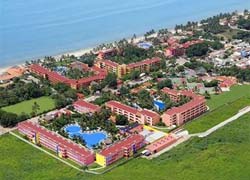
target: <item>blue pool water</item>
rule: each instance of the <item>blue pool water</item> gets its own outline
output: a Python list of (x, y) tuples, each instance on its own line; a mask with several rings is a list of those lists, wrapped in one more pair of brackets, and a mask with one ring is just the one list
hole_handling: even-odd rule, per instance
[(205, 1), (201, 0), (110, 0), (49, 0), (0, 0), (0, 67), (11, 65), (47, 55), (53, 55), (83, 48), (95, 46), (100, 43), (109, 42), (126, 37), (132, 37), (134, 33), (139, 35), (151, 29), (157, 29), (165, 27), (171, 28), (178, 24), (201, 19), (221, 12), (225, 12), (250, 8), (249, 0), (209, 0)]
[(84, 139), (88, 148), (92, 148), (103, 140), (105, 140), (107, 138), (107, 134), (103, 132), (81, 132), (81, 130), (80, 126), (76, 125), (70, 125), (65, 128), (66, 133), (67, 131), (70, 137), (77, 136), (82, 138), (80, 139)]
[(152, 45), (151, 43), (143, 42), (142, 43), (138, 43), (138, 47), (146, 49), (148, 49), (153, 46)]
[(154, 101), (154, 106), (155, 106), (160, 110), (164, 110), (166, 106), (165, 103), (164, 103), (160, 101)]

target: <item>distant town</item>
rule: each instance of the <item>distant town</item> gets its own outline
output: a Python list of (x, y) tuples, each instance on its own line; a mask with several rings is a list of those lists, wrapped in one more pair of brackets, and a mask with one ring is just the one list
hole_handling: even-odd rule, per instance
[[(65, 164), (92, 174), (102, 174), (139, 157), (149, 161), (158, 157), (194, 137), (206, 137), (228, 123), (249, 112), (250, 101), (243, 97), (243, 88), (250, 90), (250, 12), (246, 10), (242, 12), (225, 13), (196, 22), (189, 22), (185, 25), (178, 25), (172, 30), (167, 29), (151, 30), (142, 37), (133, 36), (129, 39), (124, 39), (108, 44), (103, 44), (80, 56), (69, 55), (65, 54), (59, 57), (47, 57), (9, 68), (6, 72), (0, 75), (0, 135), (10, 133), (25, 142), (60, 159)], [(227, 93), (232, 93), (235, 98), (230, 100), (225, 97)], [(216, 110), (225, 105), (225, 112)], [(237, 105), (230, 104), (237, 100)]]

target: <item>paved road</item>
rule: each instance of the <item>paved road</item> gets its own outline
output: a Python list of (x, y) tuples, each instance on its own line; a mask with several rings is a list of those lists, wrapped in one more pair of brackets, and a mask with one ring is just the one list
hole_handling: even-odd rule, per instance
[(229, 123), (230, 123), (236, 120), (240, 117), (244, 115), (249, 112), (250, 112), (250, 107), (249, 106), (242, 109), (235, 115), (228, 119), (213, 127), (204, 132), (195, 134), (191, 134), (190, 136), (197, 136), (202, 138), (207, 136), (216, 131), (220, 128), (223, 127)]
[(151, 159), (152, 159), (159, 156), (160, 155), (168, 151), (174, 147), (175, 147), (180, 144), (188, 140), (189, 138), (194, 137), (198, 137), (202, 138), (207, 136), (216, 131), (220, 128), (223, 127), (229, 123), (230, 123), (236, 120), (240, 117), (244, 115), (249, 112), (250, 112), (250, 106), (249, 106), (242, 109), (235, 115), (228, 119), (213, 127), (204, 132), (195, 134), (186, 135), (184, 136), (175, 143), (161, 151), (148, 157), (146, 157), (144, 158)]
[(15, 129), (16, 129), (16, 127), (12, 128), (5, 128), (1, 126), (0, 127), (0, 136), (9, 132)]

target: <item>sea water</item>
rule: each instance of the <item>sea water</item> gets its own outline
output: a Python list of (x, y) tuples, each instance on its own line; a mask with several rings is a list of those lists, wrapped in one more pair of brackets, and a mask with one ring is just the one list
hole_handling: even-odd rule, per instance
[(54, 55), (82, 48), (92, 47), (101, 43), (110, 42), (124, 38), (130, 37), (134, 34), (140, 35), (151, 29), (168, 28), (172, 28), (177, 24), (198, 20), (222, 12), (227, 12), (237, 10), (241, 11), (250, 7), (250, 0), (209, 0), (205, 1), (201, 0), (110, 0), (11, 0), (0, 0), (0, 68), (24, 62), (24, 61), (49, 55)]

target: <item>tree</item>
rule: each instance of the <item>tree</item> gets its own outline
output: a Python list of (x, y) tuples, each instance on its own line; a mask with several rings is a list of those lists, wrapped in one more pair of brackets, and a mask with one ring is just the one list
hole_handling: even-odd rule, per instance
[(207, 92), (206, 90), (204, 95), (206, 99), (210, 99), (211, 97), (208, 91)]
[(153, 107), (153, 99), (150, 95), (150, 94), (147, 90), (143, 90), (139, 92), (138, 95), (138, 99), (139, 105), (143, 108), (152, 109)]
[(116, 87), (117, 85), (117, 78), (116, 74), (112, 73), (110, 73), (106, 76), (105, 80), (104, 80), (106, 85), (108, 85), (108, 87)]
[(202, 56), (206, 55), (209, 50), (208, 44), (206, 43), (198, 43), (200, 44), (195, 44), (191, 46), (188, 49), (187, 47), (186, 53), (188, 57), (201, 56)]
[(219, 82), (217, 81), (219, 80), (213, 80), (209, 82), (205, 81), (203, 82), (205, 87), (217, 87)]
[(65, 92), (70, 89), (70, 87), (64, 83), (57, 83), (54, 87), (57, 92), (58, 90), (58, 94), (59, 92), (60, 94)]
[(220, 50), (220, 49), (224, 48), (224, 45), (218, 41), (213, 41), (215, 42), (210, 42), (209, 45), (210, 45), (212, 49), (216, 50)]
[(166, 80), (161, 81), (157, 84), (157, 88), (159, 89), (163, 89), (165, 87), (172, 88), (173, 86), (172, 81), (170, 79), (166, 79)]
[(184, 72), (185, 68), (183, 65), (179, 65), (179, 67), (178, 65), (176, 70), (179, 72)]
[(121, 95), (125, 95), (129, 93), (129, 89), (127, 87), (123, 86), (120, 88), (120, 93)]
[(37, 113), (40, 109), (39, 103), (38, 105), (37, 102), (34, 102), (33, 107), (32, 105), (32, 110), (31, 114), (32, 116), (37, 115)]
[(123, 115), (117, 115), (116, 118), (116, 125), (128, 125), (129, 123), (128, 118)]
[(136, 70), (134, 71), (132, 71), (130, 75), (131, 80), (135, 80), (139, 78), (140, 74), (140, 72)]

